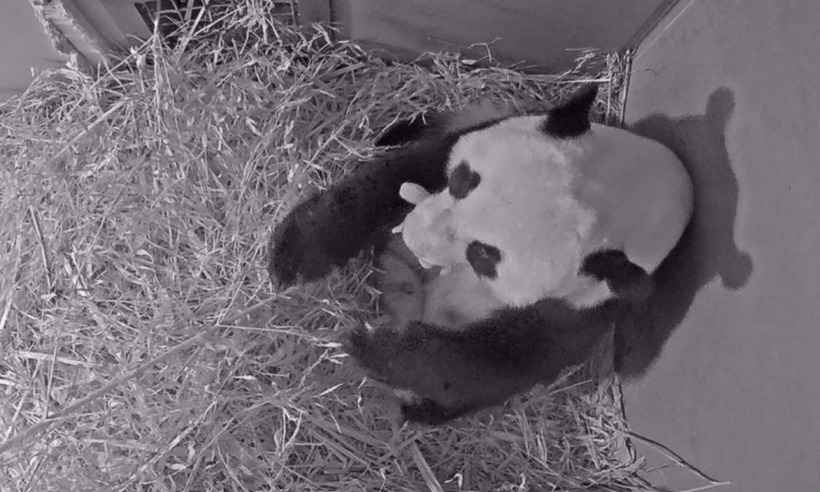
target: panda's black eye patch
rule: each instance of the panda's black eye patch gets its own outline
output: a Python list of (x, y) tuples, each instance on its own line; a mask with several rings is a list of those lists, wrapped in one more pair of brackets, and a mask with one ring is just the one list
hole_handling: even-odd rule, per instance
[(492, 279), (496, 278), (497, 274), (496, 266), (501, 260), (501, 253), (499, 249), (493, 246), (482, 243), (478, 241), (473, 241), (466, 247), (466, 256), (467, 260), (477, 275)]
[(472, 170), (466, 162), (462, 161), (453, 170), (448, 181), (448, 188), (450, 195), (457, 199), (463, 199), (474, 189), (479, 185), (481, 178), (479, 174)]

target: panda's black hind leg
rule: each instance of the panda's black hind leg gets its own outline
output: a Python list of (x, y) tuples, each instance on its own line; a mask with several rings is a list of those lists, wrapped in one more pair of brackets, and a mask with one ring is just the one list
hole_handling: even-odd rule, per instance
[(410, 323), (404, 330), (381, 327), (371, 330), (361, 327), (353, 331), (346, 340), (345, 349), (371, 377), (395, 389), (409, 391), (416, 397), (410, 401), (403, 401), (403, 416), (407, 420), (431, 424), (438, 424), (481, 409), (497, 405), (541, 382), (551, 382), (564, 368), (581, 363), (587, 358), (592, 348), (611, 327), (613, 311), (609, 302), (588, 310), (578, 310), (561, 299), (546, 299), (528, 307), (500, 309), (488, 318), (474, 322), (459, 330), (453, 330), (419, 322)]
[(607, 249), (590, 254), (584, 259), (579, 273), (591, 276), (599, 280), (606, 281), (612, 291), (620, 298), (636, 302), (643, 302), (650, 296), (653, 290), (653, 282), (651, 276), (642, 268), (629, 260), (623, 251), (612, 249)]
[[(499, 330), (481, 330), (477, 333), (463, 333), (415, 322), (400, 331), (385, 327), (368, 330), (362, 327), (353, 331), (346, 340), (345, 349), (372, 378), (398, 390), (408, 391), (415, 395), (412, 401), (402, 401), (402, 412), (404, 420), (430, 424), (440, 424), (475, 410), (502, 403), (510, 396), (537, 383), (540, 374), (531, 368), (530, 343), (526, 344), (526, 351), (518, 347), (523, 341), (516, 336), (506, 337), (501, 333), (491, 333)], [(503, 338), (516, 338), (512, 348)]]

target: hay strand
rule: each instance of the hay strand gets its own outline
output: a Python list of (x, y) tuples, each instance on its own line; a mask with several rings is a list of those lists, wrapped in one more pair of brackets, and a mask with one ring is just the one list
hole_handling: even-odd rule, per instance
[(274, 293), (265, 272), (266, 242), (274, 223), (311, 190), (324, 189), (359, 160), (373, 154), (372, 139), (393, 119), (488, 99), (547, 107), (587, 80), (603, 84), (597, 115), (616, 119), (622, 78), (616, 69), (589, 74), (584, 67), (558, 75), (525, 75), (503, 67), (477, 68), (451, 54), (430, 54), (428, 66), (383, 62), (348, 42), (336, 42), (324, 27), (296, 28), (276, 22), (272, 2), (244, 0), (190, 14), (173, 41), (155, 36), (94, 78), (69, 67), (40, 75), (23, 94), (0, 104), (0, 249), (2, 313), (0, 317), (0, 425), (6, 432), (0, 447), (0, 484), (4, 490), (224, 490), (545, 490), (562, 489), (643, 490), (636, 461), (624, 460), (620, 448), (626, 429), (610, 378), (597, 383), (570, 378), (552, 390), (537, 389), (505, 407), (440, 428), (393, 428), (384, 391), (363, 378), (340, 349), (338, 336), (361, 323), (377, 319), (376, 292), (368, 281), (372, 268), (366, 255), (323, 281)]

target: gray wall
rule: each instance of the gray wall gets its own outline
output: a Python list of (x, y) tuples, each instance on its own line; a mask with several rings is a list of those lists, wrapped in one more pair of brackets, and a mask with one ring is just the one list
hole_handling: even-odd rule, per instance
[[(697, 196), (696, 219), (681, 248), (660, 277), (666, 291), (653, 315), (634, 334), (627, 366), (638, 372), (660, 349), (660, 355), (647, 374), (626, 389), (626, 412), (633, 430), (663, 442), (708, 473), (735, 482), (734, 486), (716, 489), (755, 492), (818, 490), (820, 483), (820, 147), (820, 95), (817, 88), (820, 77), (820, 4), (815, 0), (684, 0), (642, 45), (635, 60), (626, 116), (641, 132), (665, 142), (680, 154), (693, 173)], [(678, 490), (704, 483), (674, 466), (654, 471), (654, 478)]]
[[(332, 0), (332, 17), (342, 24), (345, 37), (387, 47), (406, 58), (427, 51), (459, 51), (474, 43), (495, 41), (493, 47), (494, 55), (505, 61), (517, 62), (524, 60), (536, 70), (554, 71), (569, 67), (579, 52), (573, 49), (591, 47), (609, 51), (618, 50), (627, 44), (656, 10), (670, 3), (666, 0), (449, 0)], [(487, 51), (477, 48), (470, 54), (483, 55)]]
[(10, 95), (26, 88), (31, 80), (31, 67), (39, 69), (58, 66), (63, 63), (64, 58), (52, 47), (41, 26), (35, 17), (33, 9), (27, 0), (5, 0), (0, 7), (0, 68), (0, 100), (4, 99)]
[[(310, 20), (330, 21), (341, 25), (343, 37), (355, 39), (370, 47), (387, 48), (385, 52), (409, 60), (426, 51), (463, 51), (467, 57), (486, 56), (486, 49), (479, 47), (469, 48), (472, 43), (492, 42), (493, 56), (507, 63), (526, 62), (519, 67), (532, 71), (554, 72), (570, 67), (582, 48), (595, 48), (611, 52), (624, 47), (673, 0), (494, 0), (303, 0), (306, 17)], [(0, 76), (0, 96), (23, 89), (30, 80), (29, 67), (57, 66), (61, 58), (50, 46), (27, 0), (6, 0), (0, 8), (0, 64), (4, 69)], [(85, 33), (70, 33), (71, 42), (93, 63), (99, 61), (98, 49), (125, 43), (127, 34), (146, 35), (147, 31), (128, 0), (61, 0), (72, 19)]]

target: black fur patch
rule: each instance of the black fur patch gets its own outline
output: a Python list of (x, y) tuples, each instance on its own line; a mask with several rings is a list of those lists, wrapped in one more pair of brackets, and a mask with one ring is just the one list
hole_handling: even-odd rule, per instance
[(437, 425), (484, 408), (500, 404), (515, 394), (526, 391), (539, 382), (549, 385), (567, 367), (584, 362), (620, 314), (620, 305), (615, 301), (608, 301), (594, 308), (578, 310), (558, 299), (545, 299), (526, 307), (500, 309), (486, 319), (472, 323), (459, 331), (416, 322), (399, 331), (384, 325), (371, 331), (363, 327), (356, 328), (345, 342), (345, 349), (371, 377), (391, 387), (410, 391), (415, 397), (409, 401), (401, 401), (404, 420)]
[(575, 93), (569, 100), (549, 111), (547, 119), (541, 126), (541, 130), (551, 136), (558, 138), (572, 138), (582, 135), (590, 129), (590, 111), (597, 95), (598, 87), (594, 84), (589, 84)]
[(501, 261), (501, 253), (498, 248), (478, 241), (473, 241), (466, 247), (466, 257), (476, 274), (492, 279), (497, 277), (496, 265)]
[(298, 280), (313, 281), (325, 276), (336, 266), (341, 266), (364, 249), (382, 243), (389, 235), (390, 228), (401, 222), (412, 207), (399, 196), (401, 183), (413, 182), (435, 193), (442, 191), (447, 185), (446, 165), (452, 145), (449, 141), (433, 140), (388, 150), (371, 160), (359, 163), (351, 173), (324, 192), (312, 196), (295, 207), (275, 229), (271, 237), (268, 255), (268, 270), (273, 284), (283, 289)]
[(478, 186), (481, 180), (481, 176), (477, 172), (473, 171), (465, 161), (461, 161), (453, 170), (448, 179), (448, 188), (450, 195), (457, 199), (463, 199), (474, 189)]
[(431, 121), (424, 117), (420, 116), (413, 119), (406, 119), (400, 120), (389, 126), (377, 139), (375, 143), (376, 146), (392, 146), (403, 145), (421, 139), (431, 127), (435, 127), (438, 123), (439, 117), (430, 117)]
[(402, 418), (406, 421), (415, 422), (432, 426), (444, 424), (469, 412), (472, 408), (449, 408), (431, 399), (426, 398), (416, 403), (404, 404), (401, 405)]
[(458, 114), (454, 112), (430, 112), (430, 113), (411, 119), (410, 118), (397, 121), (385, 129), (375, 141), (375, 146), (400, 146), (427, 139), (448, 139), (453, 143), (463, 135), (488, 128), (510, 117), (508, 116), (493, 118), (483, 121), (479, 121), (471, 125), (459, 128), (450, 128), (451, 121)]
[(602, 281), (606, 281), (611, 289), (617, 296), (634, 301), (642, 301), (648, 298), (651, 293), (653, 284), (652, 280), (648, 273), (639, 266), (631, 262), (623, 251), (608, 249), (589, 254), (584, 260), (580, 270), (581, 274), (588, 275)]

